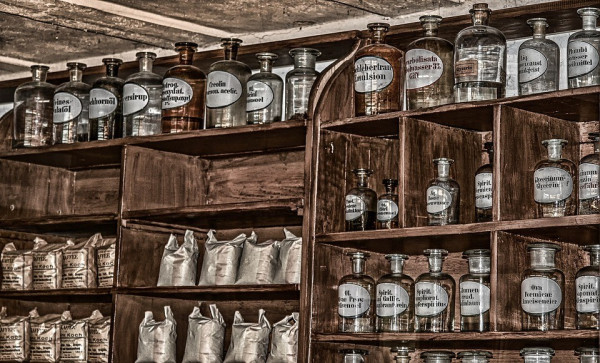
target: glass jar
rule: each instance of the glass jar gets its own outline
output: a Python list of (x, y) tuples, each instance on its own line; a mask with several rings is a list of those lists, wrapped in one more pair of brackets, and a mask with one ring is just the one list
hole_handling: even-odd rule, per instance
[(342, 363), (363, 363), (367, 362), (365, 357), (369, 354), (369, 351), (360, 349), (344, 349), (339, 351), (342, 355)]
[(600, 173), (600, 133), (594, 132), (588, 134), (594, 145), (594, 152), (582, 158), (579, 167), (579, 210), (578, 214), (582, 215), (591, 214), (600, 214), (600, 192), (598, 180), (598, 177)]
[(342, 277), (339, 282), (338, 289), (338, 300), (339, 332), (346, 332), (357, 333), (364, 332), (374, 332), (375, 322), (375, 281), (365, 273), (365, 265), (366, 259), (371, 256), (367, 253), (357, 252), (350, 252), (345, 255), (349, 256), (352, 263), (352, 274)]
[(437, 177), (430, 182), (426, 194), (426, 202), (428, 217), (428, 226), (439, 225), (455, 224), (459, 223), (460, 205), (460, 189), (459, 185), (454, 179), (450, 178), (450, 168), (454, 160), (446, 158), (440, 158), (432, 160), (437, 169)]
[(415, 351), (415, 349), (411, 347), (405, 346), (398, 346), (391, 349), (391, 352), (395, 354), (394, 361), (396, 363), (409, 363), (411, 362), (411, 358), (410, 354)]
[(600, 358), (599, 349), (596, 347), (581, 347), (577, 349), (576, 348), (575, 355), (579, 356), (579, 362), (582, 363), (600, 363)]
[(488, 163), (480, 167), (475, 174), (475, 197), (476, 219), (477, 222), (485, 222), (492, 221), (493, 217), (492, 205), (493, 201), (493, 142), (485, 142), (484, 147), (488, 155)]
[(376, 324), (378, 332), (408, 332), (413, 331), (414, 315), (414, 281), (410, 276), (403, 274), (404, 261), (408, 259), (408, 255), (398, 254), (389, 254), (385, 256), (390, 263), (390, 273), (379, 278), (376, 287)]
[(583, 249), (589, 253), (590, 259), (590, 264), (582, 268), (577, 272), (575, 280), (576, 291), (575, 295), (576, 303), (576, 325), (577, 329), (593, 329), (600, 330), (600, 244), (584, 246)]
[(421, 354), (421, 358), (424, 363), (450, 363), (455, 356), (454, 352), (446, 351), (426, 351)]
[(373, 174), (373, 170), (361, 168), (352, 170), (358, 180), (357, 186), (349, 191), (345, 198), (345, 211), (346, 231), (357, 231), (372, 230), (376, 228), (375, 224), (377, 212), (377, 193), (368, 187), (368, 177)]
[(600, 67), (598, 67), (600, 59), (600, 32), (596, 28), (597, 19), (600, 14), (600, 9), (589, 7), (578, 9), (577, 13), (581, 16), (583, 24), (583, 29), (572, 34), (568, 39), (567, 52), (567, 62), (568, 84), (569, 88), (575, 88), (591, 86), (600, 84)]
[(459, 282), (460, 296), (460, 310), (461, 322), (460, 320), (461, 331), (473, 331), (482, 332), (490, 330), (489, 322), (490, 298), (490, 271), (491, 265), (490, 254), (490, 250), (486, 249), (474, 249), (463, 252), (463, 258), (468, 259), (469, 273), (461, 277)]
[(546, 38), (546, 30), (548, 24), (545, 18), (535, 18), (527, 20), (527, 24), (533, 28), (533, 38), (523, 42), (519, 48), (518, 57), (518, 67), (519, 71), (518, 75), (519, 91), (519, 95), (527, 95), (558, 90), (559, 84), (560, 53), (558, 45), (554, 42)]
[(106, 68), (106, 72), (104, 76), (95, 81), (90, 92), (90, 104), (89, 108), (90, 128), (90, 140), (108, 140), (122, 137), (123, 116), (122, 115), (122, 96), (124, 81), (118, 77), (118, 71), (121, 64), (123, 63), (121, 59), (113, 58), (104, 58), (102, 61)]
[(89, 93), (91, 87), (87, 84), (82, 82), (83, 72), (86, 68), (84, 63), (71, 62), (67, 64), (70, 76), (69, 81), (58, 86), (55, 90), (53, 102), (54, 106), (53, 123), (53, 140), (54, 144), (65, 144), (85, 141), (89, 141)]
[(385, 193), (379, 196), (377, 203), (377, 229), (391, 229), (399, 227), (399, 218), (398, 195), (395, 188), (398, 186), (398, 180), (394, 179), (384, 179), (383, 184), (385, 188)]
[(247, 92), (248, 94), (246, 112), (248, 124), (267, 124), (281, 121), (282, 113), (282, 106), (283, 90), (284, 86), (283, 81), (280, 77), (272, 72), (272, 68), (273, 62), (279, 57), (273, 53), (258, 53), (256, 56), (260, 63), (260, 71), (249, 78), (247, 85)]
[(479, 351), (466, 351), (458, 353), (457, 358), (461, 360), (462, 363), (488, 363), (493, 356), (492, 352), (484, 351)]
[(286, 74), (286, 84), (285, 88), (286, 96), (286, 120), (305, 120), (308, 116), (308, 107), (309, 99), (312, 87), (319, 74), (315, 69), (316, 62), (316, 58), (321, 55), (320, 51), (310, 48), (296, 48), (288, 51), (294, 60), (294, 69), (290, 71)]
[(550, 363), (555, 353), (552, 348), (544, 347), (533, 347), (529, 348), (524, 348), (520, 351), (520, 355), (524, 358), (524, 363)]

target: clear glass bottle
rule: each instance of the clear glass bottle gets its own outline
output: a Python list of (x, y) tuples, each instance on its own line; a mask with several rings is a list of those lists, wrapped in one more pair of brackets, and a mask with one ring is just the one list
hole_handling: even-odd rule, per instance
[(519, 48), (518, 55), (518, 73), (519, 95), (527, 95), (558, 90), (559, 86), (560, 53), (559, 46), (553, 41), (546, 38), (546, 30), (548, 24), (545, 18), (534, 18), (527, 20), (527, 24), (533, 28), (533, 38), (523, 42)]
[(527, 331), (536, 330), (544, 331), (564, 329), (564, 306), (563, 295), (565, 283), (564, 273), (555, 267), (555, 254), (562, 249), (559, 245), (552, 243), (530, 243), (527, 248), (530, 258), (530, 268), (524, 271), (521, 282), (522, 329)]
[(598, 347), (581, 347), (577, 349), (576, 348), (575, 354), (580, 357), (579, 358), (579, 362), (582, 363), (600, 363), (600, 355)]
[(454, 72), (453, 63), (454, 47), (452, 43), (437, 36), (439, 24), (443, 18), (435, 15), (426, 15), (419, 18), (424, 30), (424, 37), (414, 41), (408, 45), (406, 56), (406, 82), (407, 106), (409, 110), (437, 106), (454, 102)]
[(357, 333), (364, 332), (374, 332), (375, 322), (375, 281), (365, 273), (365, 263), (370, 254), (361, 252), (350, 252), (345, 255), (349, 256), (352, 263), (352, 274), (342, 277), (339, 282), (338, 291), (338, 300), (339, 332), (345, 332)]
[(197, 67), (193, 66), (193, 56), (197, 49), (198, 45), (192, 42), (176, 42), (175, 47), (179, 54), (179, 64), (169, 69), (164, 75), (162, 82), (162, 133), (174, 133), (186, 131), (202, 129), (204, 124), (204, 120), (206, 89), (206, 75)]
[(399, 220), (398, 195), (395, 188), (398, 186), (398, 180), (394, 179), (384, 179), (383, 182), (386, 192), (379, 196), (377, 203), (377, 229), (391, 229), (399, 227)]
[(520, 355), (524, 358), (524, 363), (550, 363), (555, 353), (554, 349), (546, 347), (530, 347), (524, 348), (520, 351)]
[(413, 331), (414, 319), (414, 281), (410, 276), (403, 274), (404, 263), (409, 257), (403, 254), (389, 254), (385, 256), (390, 263), (391, 272), (379, 278), (376, 287), (376, 326), (378, 332), (409, 332)]
[(493, 356), (492, 352), (475, 350), (476, 351), (466, 351), (458, 353), (457, 358), (461, 360), (462, 363), (488, 363)]
[(506, 73), (506, 38), (498, 29), (488, 26), (491, 11), (485, 3), (473, 4), (471, 12), (473, 25), (462, 30), (458, 34), (455, 41), (454, 66), (455, 86), (455, 102), (468, 102), (503, 98), (505, 94)]
[(577, 204), (573, 186), (576, 178), (576, 169), (575, 165), (572, 161), (562, 158), (562, 149), (567, 144), (567, 140), (559, 139), (551, 139), (541, 142), (547, 148), (548, 154), (548, 159), (538, 162), (535, 167), (534, 178), (534, 198), (538, 206), (538, 218), (545, 217), (560, 217), (564, 216), (575, 215)]
[(454, 160), (446, 158), (437, 158), (432, 161), (437, 169), (437, 177), (429, 182), (429, 186), (426, 192), (426, 201), (428, 217), (428, 225), (432, 226), (436, 225), (459, 224), (460, 202), (460, 189), (459, 185), (454, 179), (450, 178), (450, 168)]
[(41, 65), (31, 65), (32, 81), (24, 83), (18, 86), (14, 93), (13, 130), (13, 148), (32, 147), (38, 147), (52, 144), (53, 95), (54, 97), (55, 86), (46, 82), (47, 74), (49, 67)]
[(384, 42), (386, 34), (389, 30), (390, 25), (386, 23), (372, 23), (367, 26), (371, 34), (370, 43), (357, 51), (354, 61), (354, 84), (355, 112), (356, 116), (373, 115), (394, 111), (402, 110), (404, 77), (404, 52)]
[(594, 142), (594, 153), (588, 155), (582, 158), (580, 162), (579, 169), (579, 210), (578, 214), (582, 215), (591, 214), (600, 214), (600, 186), (598, 181), (600, 172), (600, 133), (595, 132), (589, 134), (590, 139)]
[(342, 355), (342, 359), (341, 363), (363, 363), (367, 362), (365, 357), (369, 354), (369, 351), (360, 349), (343, 349), (339, 351)]
[(219, 61), (214, 63), (210, 66), (207, 83), (206, 104), (206, 128), (221, 128), (247, 125), (246, 115), (247, 97), (247, 83), (248, 79), (251, 75), (251, 70), (249, 66), (237, 60), (238, 49), (243, 40), (235, 38), (223, 38), (220, 43), (224, 49), (224, 60)]
[(455, 356), (454, 352), (446, 351), (424, 351), (420, 356), (424, 363), (450, 363)]
[(407, 346), (398, 346), (391, 349), (391, 352), (395, 354), (394, 358), (394, 362), (397, 363), (409, 363), (411, 362), (411, 358), (410, 354), (415, 351), (415, 349), (411, 347)]
[(489, 320), (490, 314), (490, 272), (491, 266), (490, 253), (490, 249), (474, 249), (463, 252), (463, 258), (468, 259), (468, 265), (469, 273), (461, 277), (459, 282), (460, 296), (460, 310), (461, 322), (460, 320), (461, 331), (471, 331), (482, 332), (490, 330)]
[(480, 167), (475, 174), (475, 198), (476, 222), (485, 222), (492, 221), (493, 217), (492, 207), (493, 197), (493, 142), (485, 142), (484, 147), (488, 154), (488, 163)]
[(123, 61), (116, 58), (104, 58), (102, 61), (106, 68), (106, 74), (94, 82), (90, 91), (90, 104), (89, 108), (90, 130), (90, 140), (107, 140), (122, 137), (123, 116), (122, 113), (122, 99), (124, 80), (118, 77), (118, 70)]
[(454, 331), (454, 312), (455, 306), (454, 299), (456, 286), (453, 278), (448, 274), (442, 272), (444, 258), (448, 255), (448, 251), (443, 249), (426, 249), (423, 254), (428, 257), (429, 267), (429, 272), (421, 275), (416, 279), (415, 288), (415, 332), (450, 332)]
[(160, 134), (161, 130), (162, 79), (160, 75), (152, 72), (153, 64), (157, 54), (149, 52), (140, 52), (136, 54), (139, 63), (139, 72), (132, 74), (126, 80), (123, 90), (123, 102), (124, 136), (146, 136)]
[(358, 231), (371, 230), (375, 229), (375, 224), (377, 212), (377, 193), (368, 187), (368, 177), (374, 173), (369, 169), (360, 168), (352, 170), (358, 180), (357, 186), (349, 191), (345, 199), (345, 209), (346, 231)]
[(65, 144), (77, 142), (89, 141), (89, 93), (91, 87), (87, 84), (82, 82), (83, 72), (86, 68), (84, 63), (71, 62), (66, 64), (69, 71), (70, 77), (69, 81), (58, 86), (55, 90), (53, 102), (54, 103), (53, 126), (53, 144)]
[(596, 28), (597, 19), (600, 14), (600, 9), (589, 7), (578, 9), (577, 13), (581, 16), (583, 24), (582, 30), (574, 33), (568, 38), (567, 53), (567, 62), (568, 84), (569, 88), (575, 88), (591, 86), (600, 84), (600, 67), (598, 67), (600, 58), (600, 32)]
[(576, 329), (593, 329), (600, 330), (600, 243), (599, 244), (584, 246), (584, 250), (588, 252), (590, 257), (590, 264), (582, 268), (577, 272), (575, 281), (576, 291), (575, 295), (576, 303)]
[(248, 124), (267, 124), (281, 121), (282, 115), (282, 108), (283, 90), (284, 86), (283, 81), (278, 75), (272, 72), (272, 68), (273, 62), (279, 57), (273, 53), (258, 53), (256, 55), (260, 64), (260, 71), (249, 78), (247, 85), (247, 92), (248, 94), (246, 112)]
[(309, 99), (312, 87), (319, 74), (315, 69), (316, 62), (316, 58), (321, 55), (320, 51), (310, 48), (296, 48), (290, 50), (289, 53), (294, 60), (294, 68), (286, 74), (286, 83), (285, 87), (286, 97), (286, 120), (303, 120), (307, 118), (308, 107)]

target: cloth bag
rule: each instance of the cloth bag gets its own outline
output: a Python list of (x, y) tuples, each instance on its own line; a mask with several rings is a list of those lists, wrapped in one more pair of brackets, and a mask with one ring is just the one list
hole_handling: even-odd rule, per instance
[(30, 316), (7, 316), (7, 311), (5, 306), (0, 311), (0, 361), (19, 362), (24, 362), (29, 359), (30, 347), (30, 340), (29, 336), (30, 332)]
[(205, 251), (199, 284), (199, 286), (228, 285), (233, 285), (236, 280), (239, 263), (244, 243), (246, 239), (246, 234), (240, 234), (232, 240), (221, 241), (217, 241), (214, 230), (210, 230), (205, 245)]
[(210, 304), (210, 309), (211, 317), (206, 317), (201, 314), (200, 310), (200, 306), (195, 306), (188, 318), (188, 331), (186, 341), (185, 351), (183, 359), (183, 363), (222, 363), (223, 349), (225, 330), (225, 322), (216, 305)]
[(280, 247), (277, 267), (274, 278), (274, 284), (300, 284), (302, 251), (302, 237), (298, 237), (286, 229), (284, 229), (285, 239), (280, 242)]
[(146, 311), (145, 316), (139, 327), (139, 331), (137, 355), (136, 363), (176, 363), (176, 323), (170, 306), (164, 306), (165, 321), (155, 321), (152, 311)]
[(267, 358), (267, 353), (269, 345), (269, 337), (271, 330), (271, 326), (266, 317), (264, 309), (260, 309), (258, 323), (245, 323), (239, 311), (235, 312), (232, 330), (231, 341), (224, 363), (265, 363)]
[(237, 274), (236, 284), (245, 285), (268, 284), (272, 284), (275, 272), (277, 267), (279, 254), (279, 242), (271, 240), (261, 243), (257, 243), (257, 236), (253, 231), (251, 235), (245, 242)]
[(179, 247), (176, 236), (171, 234), (163, 253), (161, 261), (157, 286), (195, 286), (197, 269), (198, 253), (198, 247), (192, 230), (186, 230), (184, 238), (184, 243)]
[(36, 308), (29, 313), (30, 319), (30, 362), (34, 363), (43, 362), (59, 362), (60, 356), (60, 336), (61, 314), (48, 314), (41, 317)]
[(0, 257), (2, 269), (2, 276), (1, 289), (5, 291), (14, 290), (31, 290), (33, 281), (32, 274), (33, 257), (31, 251), (32, 250), (17, 250), (17, 249), (14, 243), (9, 243), (4, 246)]
[(273, 325), (270, 352), (266, 363), (297, 363), (298, 341), (298, 329), (299, 313), (295, 312)]
[(71, 246), (66, 247), (63, 254), (63, 264), (62, 287), (66, 289), (89, 288), (96, 288), (97, 284), (96, 280), (97, 272), (95, 257), (96, 253), (96, 248), (102, 240), (102, 234), (96, 233), (86, 240)]

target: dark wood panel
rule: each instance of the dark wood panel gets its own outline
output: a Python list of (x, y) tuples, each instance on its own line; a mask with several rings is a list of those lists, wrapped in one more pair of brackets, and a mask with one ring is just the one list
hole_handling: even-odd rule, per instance
[(83, 170), (75, 172), (74, 188), (73, 192), (73, 214), (78, 214), (82, 215), (108, 213), (116, 214), (118, 209), (120, 180), (121, 172), (120, 168), (110, 168), (108, 169), (93, 169)]
[(117, 215), (112, 213), (92, 215), (66, 215), (12, 219), (4, 220), (0, 221), (0, 228), (24, 232), (35, 233), (50, 233), (63, 236), (76, 237), (87, 237), (96, 232), (100, 232), (105, 237), (115, 236), (117, 232)]

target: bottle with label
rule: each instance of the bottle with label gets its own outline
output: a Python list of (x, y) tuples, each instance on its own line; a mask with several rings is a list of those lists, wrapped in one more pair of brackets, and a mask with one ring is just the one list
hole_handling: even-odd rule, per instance
[(365, 265), (366, 259), (371, 256), (367, 253), (357, 252), (350, 252), (346, 254), (349, 256), (352, 263), (352, 274), (344, 276), (340, 280), (338, 288), (338, 300), (339, 332), (346, 332), (357, 333), (364, 332), (374, 332), (375, 322), (375, 281), (365, 273)]
[(460, 190), (459, 185), (454, 179), (450, 178), (450, 168), (454, 160), (446, 158), (440, 158), (432, 160), (437, 169), (437, 177), (430, 182), (426, 194), (426, 202), (428, 217), (428, 225), (432, 226), (437, 225), (458, 224), (459, 220)]
[(524, 358), (524, 363), (550, 363), (555, 353), (554, 349), (547, 347), (530, 347), (524, 348), (520, 351), (520, 355)]
[(443, 18), (435, 15), (426, 15), (419, 18), (425, 32), (423, 37), (409, 44), (405, 60), (407, 104), (409, 110), (437, 106), (454, 102), (454, 72), (453, 63), (454, 47), (452, 43), (437, 36), (439, 24)]
[(118, 71), (121, 64), (123, 63), (121, 59), (113, 58), (104, 58), (102, 61), (106, 68), (106, 75), (95, 81), (90, 92), (90, 104), (89, 108), (90, 130), (90, 140), (108, 140), (122, 137), (123, 118), (122, 113), (122, 96), (124, 81), (118, 77)]
[(89, 141), (89, 93), (91, 87), (87, 84), (82, 82), (83, 72), (87, 66), (83, 63), (71, 62), (67, 64), (71, 80), (58, 86), (55, 90), (53, 102), (54, 106), (53, 123), (53, 144), (65, 144), (85, 141)]
[(460, 310), (461, 322), (460, 320), (461, 331), (471, 331), (482, 332), (490, 330), (489, 322), (490, 298), (490, 268), (491, 264), (490, 257), (490, 250), (486, 249), (474, 249), (463, 252), (463, 258), (468, 259), (468, 263), (469, 273), (461, 277), (459, 282), (460, 298)]
[(255, 54), (260, 63), (260, 71), (249, 78), (247, 85), (247, 92), (248, 94), (246, 112), (248, 124), (267, 124), (281, 121), (282, 116), (283, 80), (277, 75), (272, 72), (272, 67), (273, 63), (278, 57), (276, 54), (267, 52)]
[(457, 358), (461, 360), (462, 363), (488, 363), (493, 356), (492, 352), (486, 351), (466, 351), (458, 353)]
[(384, 179), (383, 182), (386, 192), (379, 197), (377, 204), (377, 229), (391, 229), (399, 227), (399, 218), (398, 214), (399, 210), (398, 205), (398, 195), (395, 188), (398, 186), (398, 180), (394, 179)]
[(123, 102), (124, 136), (146, 136), (160, 134), (161, 130), (162, 76), (152, 72), (153, 64), (157, 54), (149, 52), (140, 52), (136, 54), (139, 63), (139, 72), (130, 75), (126, 80), (123, 90)]
[(493, 190), (493, 142), (485, 142), (484, 147), (488, 154), (489, 162), (478, 169), (475, 175), (475, 196), (476, 218), (476, 222), (485, 222), (492, 221), (493, 217), (492, 212)]
[(389, 29), (390, 25), (386, 23), (372, 23), (367, 26), (371, 34), (370, 43), (362, 48), (356, 53), (354, 61), (354, 82), (355, 112), (356, 116), (373, 115), (402, 110), (404, 75), (403, 69), (404, 63), (404, 53), (400, 50), (384, 43), (385, 36)]
[(600, 355), (598, 347), (581, 347), (575, 350), (575, 355), (579, 356), (579, 362), (582, 363), (600, 363)]
[(498, 29), (488, 26), (491, 11), (486, 3), (478, 3), (470, 10), (473, 25), (462, 30), (458, 34), (455, 41), (454, 66), (455, 86), (455, 102), (468, 102), (503, 98), (505, 94), (506, 73), (506, 38)]
[(396, 363), (409, 363), (411, 362), (411, 358), (410, 354), (416, 350), (412, 347), (406, 346), (398, 346), (391, 349), (391, 352), (395, 354), (394, 361)]
[(518, 57), (518, 73), (519, 95), (527, 95), (558, 90), (559, 84), (560, 53), (559, 46), (553, 41), (546, 38), (546, 30), (548, 24), (545, 18), (535, 18), (527, 20), (527, 24), (533, 29), (533, 38), (523, 42), (519, 48)]
[(522, 330), (538, 330), (543, 331), (563, 329), (564, 321), (564, 308), (563, 295), (565, 280), (564, 273), (555, 267), (555, 254), (562, 249), (559, 245), (552, 243), (530, 243), (527, 248), (530, 258), (530, 268), (524, 271), (521, 284)]
[(577, 272), (575, 281), (576, 289), (576, 329), (593, 329), (600, 330), (600, 244), (584, 246), (584, 249), (589, 253), (590, 259), (590, 264)]
[(456, 288), (454, 279), (448, 274), (442, 272), (444, 258), (448, 255), (448, 251), (443, 249), (428, 249), (424, 251), (424, 255), (428, 257), (429, 267), (429, 272), (421, 275), (417, 278), (415, 285), (415, 332), (450, 332), (454, 331), (454, 310), (455, 306), (454, 299), (455, 288)]
[(357, 349), (343, 349), (339, 351), (342, 355), (343, 357), (341, 362), (344, 363), (363, 363), (367, 362), (365, 357), (369, 354), (369, 350)]
[(424, 351), (420, 356), (424, 363), (450, 363), (455, 356), (454, 352), (446, 351)]
[(316, 58), (321, 55), (320, 51), (310, 48), (297, 48), (289, 50), (289, 53), (294, 60), (294, 68), (286, 74), (286, 83), (285, 87), (286, 97), (286, 120), (303, 120), (307, 118), (309, 98), (313, 84), (319, 75), (315, 68), (316, 62)]
[(548, 159), (538, 162), (535, 168), (534, 177), (534, 199), (538, 206), (538, 217), (558, 217), (575, 215), (577, 206), (574, 186), (576, 174), (576, 169), (575, 165), (572, 161), (562, 158), (562, 149), (567, 144), (567, 140), (559, 139), (548, 139), (541, 143), (547, 148), (548, 154)]
[(375, 229), (375, 223), (377, 212), (377, 193), (368, 187), (368, 177), (374, 173), (369, 169), (359, 168), (352, 171), (358, 179), (357, 187), (350, 190), (346, 196), (345, 201), (345, 211), (346, 231), (362, 231)]
[(587, 155), (581, 159), (579, 167), (579, 210), (578, 214), (582, 215), (591, 214), (600, 214), (600, 186), (598, 181), (600, 172), (600, 133), (595, 132), (593, 133), (589, 133), (589, 137), (594, 143), (594, 153)]
[(24, 83), (18, 86), (14, 93), (13, 128), (13, 148), (34, 147), (48, 145), (52, 144), (53, 95), (54, 97), (55, 86), (46, 82), (47, 74), (49, 67), (41, 65), (31, 65), (32, 81)]
[(197, 67), (193, 66), (193, 56), (197, 49), (198, 45), (192, 42), (176, 42), (175, 47), (179, 54), (179, 64), (167, 70), (162, 81), (162, 133), (175, 133), (185, 131), (203, 129), (204, 120), (206, 89), (206, 75)]
[(378, 332), (408, 332), (413, 331), (414, 317), (414, 281), (410, 276), (403, 274), (404, 261), (409, 257), (403, 254), (389, 254), (385, 256), (390, 263), (392, 272), (379, 278), (376, 287), (376, 324)]
[(577, 13), (582, 17), (583, 26), (582, 30), (574, 33), (568, 38), (567, 53), (567, 62), (568, 84), (568, 88), (575, 88), (591, 86), (600, 84), (600, 67), (598, 67), (600, 60), (600, 31), (596, 30), (597, 19), (600, 14), (600, 9), (591, 7), (578, 9)]

